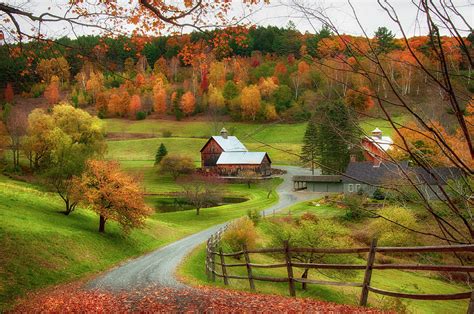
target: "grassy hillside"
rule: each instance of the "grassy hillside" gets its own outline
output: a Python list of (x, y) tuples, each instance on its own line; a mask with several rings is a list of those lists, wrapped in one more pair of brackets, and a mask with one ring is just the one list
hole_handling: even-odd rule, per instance
[[(0, 255), (0, 311), (10, 305), (15, 298), (35, 289), (72, 280), (90, 274), (102, 271), (126, 259), (139, 255), (163, 245), (216, 224), (244, 215), (248, 209), (262, 208), (270, 205), (277, 200), (274, 194), (267, 200), (266, 192), (255, 187), (251, 189), (242, 184), (231, 185), (228, 190), (230, 194), (248, 198), (248, 202), (232, 205), (227, 205), (202, 210), (198, 217), (193, 210), (168, 213), (156, 213), (149, 218), (144, 229), (133, 231), (128, 237), (124, 237), (117, 224), (108, 221), (105, 234), (98, 234), (98, 217), (91, 211), (81, 208), (69, 216), (58, 213), (64, 208), (57, 195), (43, 192), (36, 186), (16, 181), (0, 176), (0, 226), (0, 245), (2, 253)], [(169, 187), (173, 185), (169, 178), (164, 178)]]
[[(222, 124), (217, 127), (211, 122), (201, 121), (186, 121), (154, 120), (130, 121), (122, 119), (106, 119), (104, 121), (107, 132), (122, 133), (141, 133), (153, 135), (157, 138), (137, 139), (127, 139), (115, 141), (109, 141), (109, 157), (120, 160), (152, 160), (160, 143), (164, 143), (169, 152), (191, 156), (197, 162), (201, 161), (199, 150), (210, 136), (217, 133)], [(231, 134), (236, 136), (252, 151), (267, 151), (274, 164), (299, 164), (299, 159), (297, 155), (301, 152), (301, 145), (306, 126), (304, 123), (294, 124), (254, 124), (230, 122), (225, 122), (225, 126)], [(386, 135), (392, 135), (393, 130), (387, 122), (380, 119), (363, 120), (361, 126), (367, 133), (378, 126)], [(162, 137), (164, 131), (171, 131), (171, 137)], [(401, 123), (404, 119), (400, 117), (396, 120)]]
[[(438, 279), (436, 275), (425, 272), (386, 270), (380, 270), (372, 272), (372, 285), (385, 290), (419, 294), (440, 293), (448, 294), (469, 291), (468, 287), (448, 282)], [(368, 295), (370, 305), (380, 308), (395, 308), (400, 311), (406, 308), (409, 312), (420, 313), (465, 313), (469, 300), (443, 301), (431, 301), (403, 300), (402, 303), (397, 303), (396, 299), (382, 296), (372, 293)], [(360, 294), (360, 288), (327, 286), (319, 285), (308, 285), (308, 291), (301, 290), (301, 284), (296, 284), (297, 296), (314, 298), (327, 301), (358, 305)], [(205, 254), (205, 245), (203, 244), (194, 251), (179, 268), (178, 273), (184, 281), (194, 285), (213, 285), (224, 287), (223, 281), (219, 278), (214, 282), (208, 282), (204, 268)], [(336, 218), (344, 213), (344, 210), (326, 205), (316, 207), (305, 201), (290, 208), (292, 217), (296, 217), (306, 212), (310, 212), (321, 218)], [(257, 292), (273, 294), (288, 295), (288, 285), (284, 283), (274, 283), (255, 281)], [(309, 273), (311, 279), (330, 281), (342, 281), (363, 282), (364, 271), (357, 271), (354, 278), (347, 279), (341, 274), (335, 278), (313, 270)], [(282, 277), (287, 277), (286, 269), (254, 269), (252, 274), (261, 276)], [(281, 263), (281, 261), (264, 254), (251, 254), (252, 263), (264, 264)], [(248, 281), (231, 279), (229, 288), (241, 290), (250, 291)], [(227, 268), (228, 274), (246, 276), (248, 271), (243, 267)], [(258, 229), (260, 245), (265, 243), (265, 234), (260, 226)], [(242, 263), (242, 260), (228, 258), (227, 263)], [(295, 276), (301, 276), (302, 269), (295, 269)], [(359, 259), (357, 263), (364, 264), (365, 260)], [(351, 226), (358, 228), (363, 228), (363, 226)]]

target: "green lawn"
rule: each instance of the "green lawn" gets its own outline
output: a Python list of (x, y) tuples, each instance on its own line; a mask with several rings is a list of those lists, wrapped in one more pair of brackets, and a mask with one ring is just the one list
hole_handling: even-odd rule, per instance
[[(450, 283), (437, 279), (435, 275), (419, 272), (388, 270), (373, 271), (372, 285), (381, 289), (409, 293), (454, 293), (468, 291), (467, 287)], [(304, 291), (297, 284), (297, 296), (302, 297), (308, 297), (340, 303), (357, 304), (360, 293), (360, 288), (324, 286), (320, 285), (309, 285), (308, 291)], [(203, 267), (205, 258), (205, 245), (201, 245), (181, 264), (178, 271), (179, 275), (184, 281), (194, 285), (213, 285), (224, 287), (223, 281), (219, 279), (214, 283), (208, 281)], [(416, 313), (466, 313), (468, 300), (450, 301), (432, 301), (402, 300), (403, 305), (410, 311)], [(343, 210), (324, 205), (315, 206), (316, 202), (304, 202), (290, 207), (291, 215), (300, 215), (308, 211), (314, 213), (321, 219), (338, 217), (343, 214)], [(288, 287), (286, 283), (272, 283), (256, 281), (257, 292), (262, 293), (288, 295)], [(338, 278), (332, 278), (312, 270), (309, 278), (332, 281), (344, 281), (363, 282), (363, 271), (357, 271), (355, 277), (348, 280), (342, 275)], [(369, 298), (370, 305), (382, 308), (394, 305), (394, 299), (377, 295), (370, 293)], [(286, 277), (286, 269), (253, 269), (253, 275), (282, 277)], [(251, 254), (251, 262), (264, 264), (277, 262), (276, 258), (261, 254)], [(247, 280), (231, 280), (230, 288), (241, 290), (250, 291)], [(235, 275), (246, 275), (246, 268), (229, 268), (227, 273)], [(227, 263), (240, 263), (243, 261), (229, 258)], [(265, 237), (263, 231), (259, 228), (260, 239)], [(303, 270), (295, 270), (295, 275), (300, 276)], [(363, 264), (365, 262), (360, 258), (359, 263)], [(288, 213), (284, 211), (282, 215)]]
[[(145, 229), (133, 231), (128, 237), (123, 236), (117, 224), (108, 221), (105, 234), (98, 234), (98, 218), (92, 211), (80, 208), (69, 216), (58, 213), (64, 208), (57, 195), (44, 192), (33, 185), (16, 181), (0, 176), (0, 222), (0, 251), (0, 312), (12, 303), (15, 298), (36, 289), (80, 278), (86, 275), (103, 271), (128, 258), (137, 256), (188, 235), (220, 223), (245, 215), (248, 209), (261, 209), (274, 203), (277, 199), (276, 193), (267, 199), (266, 192), (255, 186), (249, 189), (243, 184), (230, 184), (227, 190), (228, 194), (247, 198), (248, 201), (238, 204), (231, 204), (202, 210), (198, 217), (194, 210), (165, 213), (155, 213), (148, 219)], [(152, 189), (160, 190), (159, 180), (164, 182), (165, 190), (179, 188), (169, 178), (157, 176), (155, 185), (151, 185)], [(151, 174), (147, 180), (153, 180)]]

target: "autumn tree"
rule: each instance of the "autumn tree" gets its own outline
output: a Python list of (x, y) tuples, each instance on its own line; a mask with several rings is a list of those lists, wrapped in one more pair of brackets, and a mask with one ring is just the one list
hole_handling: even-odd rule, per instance
[(374, 106), (374, 102), (372, 98), (372, 92), (366, 87), (362, 87), (356, 90), (354, 89), (349, 90), (346, 94), (344, 100), (347, 105), (352, 108), (356, 111), (362, 113), (367, 111)]
[(165, 113), (167, 109), (167, 95), (164, 81), (162, 78), (158, 78), (155, 83), (153, 87), (153, 89), (154, 111), (161, 114)]
[(120, 88), (118, 89), (112, 90), (111, 93), (108, 106), (108, 112), (115, 115), (120, 116), (122, 117), (127, 115), (128, 113), (129, 106), (130, 102), (130, 96), (128, 92), (125, 90)]
[(209, 82), (214, 86), (219, 87), (223, 87), (226, 81), (226, 71), (225, 66), (223, 62), (212, 62), (209, 69)]
[(44, 92), (44, 96), (50, 105), (57, 104), (59, 100), (59, 79), (55, 76), (53, 76), (50, 83)]
[(225, 104), (225, 99), (222, 93), (222, 90), (218, 89), (219, 88), (212, 86), (214, 85), (210, 85), (209, 88), (208, 98), (208, 102), (210, 110), (214, 112), (218, 112), (222, 110), (224, 108)]
[(130, 99), (129, 107), (128, 110), (129, 118), (136, 117), (137, 113), (141, 110), (141, 100), (139, 95), (133, 95)]
[(259, 89), (256, 85), (249, 85), (242, 90), (241, 97), (241, 102), (242, 116), (245, 118), (250, 118), (251, 120), (255, 120), (257, 114), (260, 109), (261, 101), (261, 97)]
[(27, 113), (21, 108), (15, 106), (6, 112), (5, 120), (5, 124), (9, 137), (9, 146), (12, 153), (13, 169), (18, 170), (20, 169), (20, 153), (21, 149), (22, 139), (26, 132), (27, 126)]
[(189, 157), (185, 156), (173, 155), (167, 155), (161, 160), (160, 165), (159, 172), (163, 174), (168, 174), (172, 176), (173, 180), (177, 181), (176, 180), (179, 176), (192, 173), (195, 168), (193, 160)]
[(308, 75), (310, 67), (309, 66), (305, 61), (300, 61), (298, 64), (297, 71), (291, 74), (291, 82), (292, 82), (295, 94), (294, 98), (295, 98), (296, 101), (298, 98), (301, 87), (308, 81)]
[(6, 87), (4, 91), (4, 96), (5, 102), (9, 103), (13, 103), (14, 98), (14, 94), (13, 85), (11, 83), (7, 83)]
[(180, 194), (184, 199), (196, 209), (196, 215), (199, 215), (202, 208), (217, 204), (220, 200), (222, 198), (222, 194), (220, 189), (215, 178), (207, 176), (194, 175), (183, 179), (179, 183), (182, 190)]
[(192, 92), (188, 91), (189, 92), (184, 93), (181, 99), (180, 104), (180, 108), (185, 115), (189, 115), (193, 113), (195, 109), (196, 101), (194, 94)]
[(118, 222), (124, 232), (128, 233), (134, 228), (139, 228), (144, 226), (146, 218), (152, 213), (151, 209), (145, 204), (144, 197), (144, 193), (137, 179), (123, 172), (120, 168), (120, 164), (115, 161), (89, 160), (86, 164), (85, 170), (80, 177), (75, 178), (74, 182), (77, 187), (77, 193), (76, 197), (89, 206), (99, 215), (99, 232), (105, 232), (105, 225), (108, 220), (112, 220)]
[(28, 116), (28, 123), (26, 135), (23, 140), (22, 147), (24, 154), (28, 158), (30, 165), (30, 169), (37, 170), (41, 168), (48, 161), (51, 151), (54, 147), (55, 143), (53, 143), (52, 131), (54, 130), (54, 122), (53, 117), (43, 110), (41, 109), (34, 109)]
[(260, 93), (263, 99), (267, 99), (267, 100), (271, 98), (278, 87), (277, 83), (276, 85), (273, 78), (272, 77), (268, 77), (266, 78), (261, 78), (259, 81), (258, 88), (259, 86)]
[[(73, 176), (79, 176), (84, 169), (86, 161), (91, 158), (103, 155), (106, 147), (103, 130), (99, 119), (80, 109), (77, 109), (68, 104), (60, 104), (53, 107), (50, 115), (53, 122), (49, 131), (48, 138), (48, 142), (51, 143), (47, 160), (42, 169), (42, 175), (47, 184), (52, 187), (65, 203), (65, 209), (64, 214), (68, 215), (76, 208), (78, 200), (74, 195), (75, 186), (73, 180)], [(47, 114), (43, 111), (35, 111), (35, 115)]]
[(87, 92), (91, 94), (92, 96), (94, 101), (96, 100), (97, 96), (97, 94), (101, 92), (104, 88), (103, 83), (104, 85), (104, 80), (103, 75), (104, 74), (100, 73), (91, 72), (89, 80), (87, 80), (86, 87)]

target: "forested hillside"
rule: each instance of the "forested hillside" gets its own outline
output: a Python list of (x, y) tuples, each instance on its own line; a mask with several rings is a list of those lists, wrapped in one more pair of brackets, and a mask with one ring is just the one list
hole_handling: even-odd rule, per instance
[[(76, 39), (62, 38), (53, 42), (43, 41), (14, 46), (5, 45), (0, 47), (0, 80), (3, 84), (5, 103), (13, 102), (13, 93), (25, 98), (45, 97), (40, 103), (52, 105), (61, 100), (68, 100), (77, 107), (93, 107), (99, 117), (124, 117), (130, 119), (145, 119), (150, 113), (171, 115), (178, 119), (202, 113), (221, 120), (223, 115), (230, 116), (233, 120), (254, 121), (306, 121), (321, 102), (342, 101), (360, 116), (377, 114), (378, 109), (372, 109), (376, 97), (382, 96), (391, 112), (404, 114), (396, 105), (390, 106), (395, 91), (407, 97), (415, 109), (422, 111), (435, 120), (446, 121), (451, 113), (442, 107), (443, 91), (426, 83), (428, 77), (418, 66), (419, 62), (429, 68), (437, 67), (433, 36), (425, 36), (398, 40), (389, 29), (381, 26), (371, 39), (333, 33), (327, 27), (314, 34), (301, 34), (291, 22), (286, 28), (270, 27), (235, 27), (217, 31), (158, 37), (111, 37), (83, 36)], [(447, 63), (454, 74), (456, 88), (469, 93), (473, 90), (470, 67), (465, 52), (454, 37), (440, 37), (441, 45), (446, 53)], [(382, 64), (395, 84), (389, 87), (371, 63), (375, 57)], [(373, 67), (370, 77), (357, 73), (359, 67)], [(471, 48), (473, 39), (469, 36), (464, 42)]]

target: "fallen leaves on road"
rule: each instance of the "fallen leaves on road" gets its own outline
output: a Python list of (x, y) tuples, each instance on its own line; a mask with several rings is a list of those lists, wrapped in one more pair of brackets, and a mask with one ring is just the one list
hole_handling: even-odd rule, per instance
[(379, 313), (378, 310), (357, 307), (326, 302), (303, 298), (294, 298), (271, 295), (258, 294), (222, 289), (202, 287), (198, 288), (176, 289), (157, 287), (150, 287), (142, 289), (137, 289), (133, 292), (119, 292), (113, 293), (96, 290), (85, 290), (76, 286), (71, 285), (58, 287), (50, 291), (32, 296), (20, 303), (12, 312), (31, 313), (69, 312), (76, 313), (114, 313), (143, 312), (202, 313), (309, 313)]

